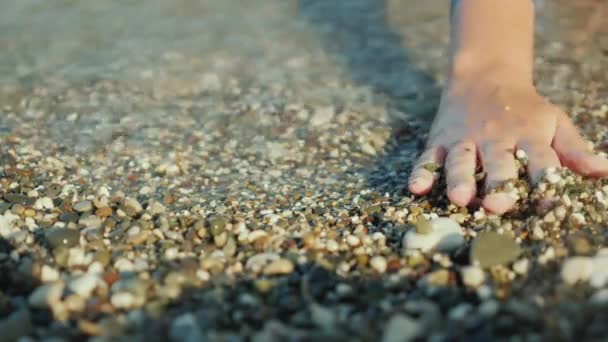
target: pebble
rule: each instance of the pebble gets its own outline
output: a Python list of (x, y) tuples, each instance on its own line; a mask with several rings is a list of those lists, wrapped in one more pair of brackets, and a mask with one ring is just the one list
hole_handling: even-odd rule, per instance
[(92, 292), (97, 286), (101, 279), (97, 276), (92, 274), (86, 274), (76, 278), (69, 282), (68, 287), (70, 290), (84, 298), (88, 298)]
[(271, 262), (281, 259), (279, 255), (275, 253), (262, 253), (253, 256), (248, 259), (245, 265), (246, 269), (250, 270), (255, 273), (257, 273), (261, 271), (263, 267), (264, 267)]
[(263, 273), (267, 275), (280, 275), (289, 274), (293, 272), (294, 266), (292, 262), (286, 259), (279, 259), (274, 261), (273, 261), (265, 267)]
[(528, 273), (530, 262), (528, 259), (521, 259), (513, 263), (513, 270), (518, 274), (524, 276)]
[(441, 287), (445, 286), (449, 284), (450, 274), (449, 270), (444, 269), (440, 269), (440, 270), (435, 271), (428, 274), (423, 278), (423, 283), (432, 286)]
[(89, 211), (93, 209), (93, 204), (91, 201), (85, 200), (87, 201), (82, 201), (77, 203), (73, 205), (73, 209), (79, 212), (85, 212)]
[(195, 342), (202, 341), (206, 340), (202, 333), (201, 329), (197, 322), (196, 316), (191, 313), (185, 313), (175, 318), (171, 323), (169, 330), (169, 336), (171, 341), (180, 342)]
[(578, 282), (582, 282), (586, 281), (591, 277), (593, 270), (594, 263), (592, 258), (586, 257), (576, 256), (578, 257), (572, 257), (566, 260), (563, 265), (561, 273), (561, 278), (566, 284), (573, 285)]
[(41, 268), (40, 278), (43, 283), (53, 282), (57, 280), (58, 280), (60, 275), (58, 270), (48, 265), (43, 265)]
[(127, 215), (132, 217), (142, 212), (143, 211), (143, 207), (142, 206), (136, 199), (132, 198), (126, 198), (124, 201), (124, 208)]
[(592, 287), (599, 288), (603, 287), (608, 284), (608, 256), (604, 255), (598, 254), (593, 259), (592, 273), (591, 273), (589, 281)]
[(473, 241), (470, 254), (471, 262), (475, 264), (477, 262), (481, 268), (488, 268), (497, 265), (508, 263), (516, 259), (521, 252), (521, 249), (515, 241), (505, 235), (494, 232), (485, 232), (478, 235), (476, 239)]
[(360, 240), (357, 236), (351, 235), (350, 235), (346, 238), (346, 242), (352, 247), (356, 247), (360, 245)]
[(370, 262), (370, 266), (377, 272), (381, 274), (385, 272), (387, 268), (387, 263), (386, 259), (382, 256), (375, 256), (371, 258)]
[(473, 266), (466, 266), (461, 269), (461, 275), (463, 283), (467, 286), (474, 288), (476, 288), (483, 284), (485, 280), (485, 274), (483, 270), (479, 267)]
[(47, 241), (52, 248), (56, 248), (61, 247), (70, 248), (75, 246), (79, 244), (80, 237), (80, 233), (78, 230), (69, 228), (51, 228), (45, 235)]
[(64, 212), (59, 215), (59, 220), (63, 222), (78, 222), (79, 218), (80, 218), (79, 214), (72, 212)]
[(406, 233), (403, 243), (407, 249), (418, 249), (425, 252), (436, 250), (449, 252), (463, 245), (465, 241), (463, 235), (461, 226), (453, 220), (448, 218), (437, 218), (429, 222), (433, 230), (429, 233), (421, 234), (414, 230), (411, 230)]
[(397, 314), (392, 316), (387, 323), (382, 336), (382, 342), (406, 342), (415, 340), (421, 333), (423, 328), (419, 322), (403, 314)]
[(54, 209), (54, 204), (51, 198), (47, 197), (43, 197), (38, 199), (37, 199), (35, 203), (34, 204), (34, 208), (38, 210), (47, 209)]
[(128, 292), (117, 292), (112, 295), (110, 301), (112, 305), (116, 308), (122, 309), (126, 309), (130, 308), (134, 305), (135, 301), (135, 299), (134, 295)]
[(34, 327), (32, 323), (29, 310), (26, 308), (22, 308), (12, 313), (6, 317), (0, 318), (0, 329), (1, 335), (0, 340), (5, 341), (15, 341), (24, 342), (28, 341), (27, 335), (31, 334)]
[(59, 302), (62, 296), (65, 286), (62, 282), (55, 282), (42, 285), (36, 288), (31, 294), (28, 299), (29, 305), (35, 308), (47, 308)]

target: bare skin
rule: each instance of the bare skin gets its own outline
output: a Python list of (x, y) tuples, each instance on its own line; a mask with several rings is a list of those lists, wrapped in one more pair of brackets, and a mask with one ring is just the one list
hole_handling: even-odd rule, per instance
[[(435, 180), (434, 174), (424, 167), (429, 163), (443, 165), (447, 182), (447, 195), (451, 202), (459, 206), (467, 206), (474, 199), (477, 192), (474, 175), (478, 163), (487, 174), (485, 181), (486, 190), (494, 188), (511, 179), (517, 178), (514, 150), (523, 149), (528, 155), (528, 173), (532, 182), (538, 181), (544, 174), (544, 170), (551, 167), (565, 166), (582, 175), (597, 177), (608, 176), (608, 160), (589, 151), (588, 146), (566, 114), (537, 93), (532, 80), (534, 11), (532, 0), (462, 0), (453, 2), (450, 68), (448, 75), (448, 82), (443, 92), (439, 109), (431, 129), (427, 145), (410, 176), (409, 188), (412, 193), (420, 195), (429, 193)], [(516, 199), (505, 193), (494, 193), (483, 197), (482, 205), (489, 211), (502, 215), (512, 208)]]

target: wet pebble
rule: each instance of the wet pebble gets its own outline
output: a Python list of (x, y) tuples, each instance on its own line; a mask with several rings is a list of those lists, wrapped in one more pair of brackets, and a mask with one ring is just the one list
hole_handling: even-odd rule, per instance
[(64, 247), (65, 248), (70, 248), (78, 245), (80, 237), (80, 233), (77, 229), (63, 228), (51, 228), (45, 235), (47, 241), (52, 248)]
[(447, 251), (451, 251), (463, 245), (465, 241), (464, 240), (462, 229), (460, 225), (452, 219), (446, 218), (438, 218), (430, 221), (431, 230), (428, 233), (425, 228), (425, 233), (421, 234), (415, 230), (408, 231), (405, 236), (403, 242), (404, 246), (408, 249), (418, 249), (424, 252), (427, 252), (432, 250)]
[(381, 274), (385, 272), (387, 268), (387, 259), (382, 256), (375, 256), (371, 258), (370, 262), (370, 266), (377, 272)]
[(480, 267), (472, 266), (466, 266), (461, 269), (461, 274), (462, 280), (465, 285), (473, 288), (477, 288), (483, 284), (485, 280), (485, 276), (484, 272)]
[(472, 263), (477, 263), (480, 267), (485, 268), (501, 264), (509, 263), (517, 258), (521, 252), (521, 249), (515, 241), (505, 235), (494, 232), (486, 232), (479, 234), (472, 244), (470, 257)]
[(73, 205), (73, 209), (79, 212), (85, 212), (89, 211), (93, 209), (93, 204), (91, 201), (85, 200), (86, 201), (81, 201), (76, 203)]
[(28, 301), (31, 306), (37, 308), (46, 308), (50, 307), (59, 302), (62, 296), (65, 285), (61, 282), (55, 282), (42, 285), (38, 287), (33, 291), (29, 297)]
[(280, 275), (289, 274), (293, 272), (294, 266), (292, 262), (286, 259), (279, 259), (274, 261), (273, 261), (264, 268), (263, 273), (267, 275)]
[(382, 342), (406, 342), (415, 340), (422, 332), (423, 326), (415, 320), (403, 314), (396, 314), (390, 318), (385, 327), (382, 337)]
[(74, 279), (69, 282), (68, 287), (70, 290), (84, 298), (88, 298), (92, 292), (97, 286), (100, 280), (98, 276), (91, 274), (85, 274)]
[(561, 273), (561, 277), (564, 282), (570, 285), (574, 285), (578, 282), (584, 282), (588, 280), (591, 276), (593, 271), (593, 259), (589, 257), (582, 257), (572, 257), (566, 260), (563, 265)]

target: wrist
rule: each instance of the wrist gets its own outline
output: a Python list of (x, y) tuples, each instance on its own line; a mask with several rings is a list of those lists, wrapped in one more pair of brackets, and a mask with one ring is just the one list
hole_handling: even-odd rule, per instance
[(454, 83), (487, 82), (505, 84), (512, 84), (516, 86), (533, 86), (532, 65), (532, 60), (528, 61), (514, 56), (494, 57), (485, 56), (481, 53), (473, 54), (461, 53), (454, 56), (451, 60), (447, 76), (448, 86)]

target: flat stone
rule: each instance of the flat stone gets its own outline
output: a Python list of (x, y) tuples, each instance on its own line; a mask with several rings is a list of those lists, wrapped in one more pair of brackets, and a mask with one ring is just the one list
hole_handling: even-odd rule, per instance
[(1, 336), (0, 340), (5, 341), (21, 341), (21, 338), (28, 335), (32, 333), (33, 327), (30, 316), (29, 310), (27, 308), (23, 308), (0, 320), (0, 328)]
[(594, 264), (592, 258), (588, 257), (576, 256), (578, 257), (572, 257), (566, 260), (563, 265), (561, 273), (561, 278), (566, 284), (573, 285), (579, 282), (586, 282), (591, 277), (593, 270)]
[(80, 233), (77, 229), (63, 228), (51, 228), (45, 235), (47, 241), (52, 248), (56, 248), (61, 247), (70, 248), (78, 245), (80, 237)]
[(485, 268), (514, 261), (519, 255), (521, 253), (521, 249), (517, 243), (512, 239), (504, 235), (493, 232), (486, 232), (479, 234), (472, 244), (470, 257), (473, 264), (478, 263), (480, 267)]
[(97, 286), (101, 279), (97, 276), (92, 274), (86, 274), (76, 278), (69, 282), (68, 287), (70, 290), (84, 298), (88, 298), (92, 292)]
[(65, 285), (61, 282), (55, 282), (42, 285), (38, 287), (33, 291), (29, 297), (28, 301), (31, 306), (37, 308), (47, 308), (60, 301), (62, 296)]
[(171, 323), (169, 329), (169, 336), (171, 341), (188, 342), (195, 342), (202, 341), (206, 340), (199, 325), (198, 325), (196, 317), (193, 313), (185, 313), (175, 318)]
[(85, 200), (87, 201), (81, 201), (74, 204), (72, 208), (77, 211), (80, 212), (85, 212), (89, 211), (93, 209), (93, 204), (91, 201)]
[(292, 262), (286, 259), (279, 259), (274, 261), (273, 261), (264, 268), (264, 274), (269, 275), (280, 275), (289, 274), (293, 272), (294, 266)]
[(382, 338), (382, 342), (405, 342), (412, 341), (418, 337), (422, 331), (423, 328), (421, 324), (415, 320), (403, 314), (396, 314), (390, 318), (384, 330)]
[(411, 230), (406, 233), (403, 243), (407, 249), (418, 249), (424, 252), (435, 250), (449, 252), (463, 245), (465, 241), (463, 235), (461, 226), (456, 222), (449, 218), (438, 218), (430, 221), (431, 232), (426, 232), (426, 227), (424, 230), (426, 233), (422, 234), (415, 230)]
[(485, 276), (484, 272), (480, 267), (472, 266), (466, 266), (461, 269), (461, 274), (462, 280), (465, 285), (473, 288), (477, 288), (483, 284), (485, 280)]

